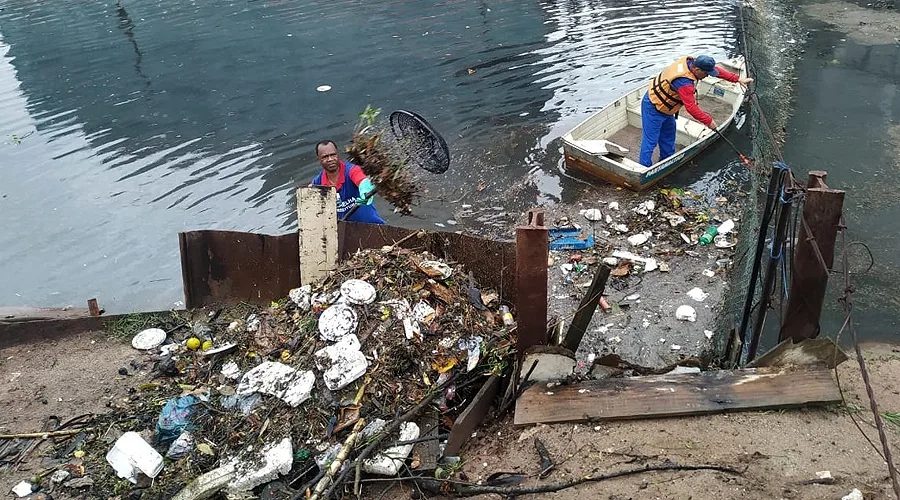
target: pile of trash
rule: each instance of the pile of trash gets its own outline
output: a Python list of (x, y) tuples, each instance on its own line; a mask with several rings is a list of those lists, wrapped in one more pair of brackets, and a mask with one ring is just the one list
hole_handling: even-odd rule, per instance
[[(363, 474), (391, 475), (416, 473), (418, 458), (409, 456), (414, 442), (426, 433), (445, 439), (449, 428), (486, 376), (507, 374), (515, 343), (506, 307), (496, 292), (479, 289), (474, 277), (460, 265), (407, 249), (388, 248), (359, 252), (319, 282), (292, 290), (288, 297), (264, 307), (245, 305), (172, 313), (171, 323), (136, 333), (132, 345), (146, 352), (151, 381), (130, 388), (130, 398), (115, 401), (107, 414), (96, 417), (90, 428), (56, 445), (54, 471), (32, 479), (30, 490), (52, 488), (54, 481), (79, 479), (78, 492), (93, 498), (244, 498), (289, 498), (310, 495), (325, 480), (332, 488), (362, 447), (376, 445), (359, 463)], [(437, 432), (417, 426), (420, 409), (427, 407), (438, 412)]]

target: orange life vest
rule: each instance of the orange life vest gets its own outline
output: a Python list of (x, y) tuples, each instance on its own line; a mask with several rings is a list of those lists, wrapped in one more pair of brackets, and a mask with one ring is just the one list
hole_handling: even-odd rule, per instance
[(649, 98), (659, 112), (669, 115), (674, 115), (679, 112), (683, 105), (677, 90), (672, 87), (672, 82), (677, 78), (684, 77), (696, 82), (697, 78), (690, 70), (688, 66), (688, 61), (695, 58), (688, 55), (677, 60), (651, 80), (648, 89)]

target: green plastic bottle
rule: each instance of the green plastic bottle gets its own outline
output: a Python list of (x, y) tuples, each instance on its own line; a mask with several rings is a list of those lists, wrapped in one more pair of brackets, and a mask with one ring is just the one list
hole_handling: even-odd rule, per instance
[(707, 229), (699, 239), (699, 243), (702, 245), (709, 245), (713, 241), (715, 237), (718, 233), (718, 230), (716, 226), (711, 226), (707, 228)]

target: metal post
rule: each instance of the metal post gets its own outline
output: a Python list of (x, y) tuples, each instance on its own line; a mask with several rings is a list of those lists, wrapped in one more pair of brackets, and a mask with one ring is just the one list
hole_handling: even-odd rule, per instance
[[(741, 347), (747, 344), (747, 334), (756, 285), (761, 265), (761, 260), (767, 232), (776, 198), (782, 187), (784, 176), (790, 174), (789, 167), (785, 164), (777, 161), (773, 166), (770, 176), (765, 207), (760, 225), (756, 248), (753, 259), (753, 265), (743, 311), (739, 325), (739, 337)], [(740, 354), (736, 358), (741, 359)]]
[(792, 194), (784, 184), (781, 191), (779, 215), (776, 225), (774, 236), (766, 271), (763, 281), (761, 297), (754, 324), (747, 359), (751, 360), (755, 358), (765, 319), (769, 303), (769, 291), (773, 283), (780, 260), (784, 258), (783, 251), (792, 204)]
[(546, 323), (547, 319), (548, 281), (549, 231), (544, 225), (544, 213), (542, 209), (529, 210), (527, 224), (516, 227), (516, 313), (517, 351), (519, 359), (522, 359), (527, 349), (535, 345), (547, 343)]

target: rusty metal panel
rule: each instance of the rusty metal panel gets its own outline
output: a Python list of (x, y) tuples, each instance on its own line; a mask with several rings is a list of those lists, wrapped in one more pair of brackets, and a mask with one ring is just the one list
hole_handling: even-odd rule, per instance
[(531, 346), (547, 344), (548, 276), (549, 232), (544, 223), (544, 210), (529, 210), (527, 224), (516, 227), (516, 280), (518, 292), (517, 299), (517, 350), (520, 361)]
[(195, 308), (216, 303), (232, 303), (244, 301), (262, 304), (287, 296), (290, 289), (300, 285), (299, 257), (299, 241), (297, 232), (279, 236), (231, 231), (204, 230), (179, 233), (185, 304), (187, 308)]

